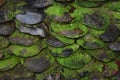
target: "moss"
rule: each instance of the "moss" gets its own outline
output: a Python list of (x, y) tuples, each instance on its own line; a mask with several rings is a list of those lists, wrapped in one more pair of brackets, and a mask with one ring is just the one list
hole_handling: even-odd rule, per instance
[(61, 24), (51, 23), (51, 27), (54, 32), (59, 33), (63, 31), (63, 32), (67, 30), (69, 31), (70, 30), (76, 29), (80, 29), (82, 33), (81, 34), (72, 36), (71, 34), (71, 36), (67, 36), (60, 34), (61, 36), (71, 38), (76, 38), (84, 36), (87, 32), (88, 31), (88, 27), (87, 29), (86, 26), (83, 25), (78, 23), (66, 24)]
[(5, 48), (5, 49), (0, 50), (0, 54), (4, 55), (2, 56), (2, 60), (5, 59), (9, 58), (10, 57), (12, 53), (10, 52), (9, 48)]
[(77, 44), (78, 44), (84, 48), (87, 49), (97, 49), (105, 47), (105, 46), (104, 42), (94, 37), (90, 34), (87, 34), (87, 35), (82, 38), (81, 38), (77, 40)]
[(7, 38), (5, 37), (0, 36), (0, 49), (6, 48), (9, 44), (9, 42)]
[(59, 63), (60, 64), (63, 66), (73, 69), (77, 69), (81, 68), (86, 64), (89, 62), (90, 62), (91, 58), (88, 54), (79, 49), (78, 51), (77, 51), (73, 54), (68, 57), (64, 58), (57, 58), (57, 60)]
[(29, 57), (39, 54), (40, 51), (37, 45), (33, 45), (28, 47), (17, 45), (12, 45), (8, 48), (10, 48), (11, 52), (17, 56), (25, 57)]
[(55, 5), (49, 7), (44, 11), (50, 16), (59, 16), (59, 17), (63, 15), (65, 12), (69, 12), (69, 10), (65, 7), (61, 5), (57, 4), (53, 4)]
[(19, 58), (15, 56), (11, 56), (10, 58), (3, 60), (0, 61), (0, 71), (5, 71), (10, 69), (16, 66), (19, 62)]
[(57, 48), (49, 47), (49, 49), (50, 49), (52, 53), (50, 54), (56, 55), (60, 57), (64, 57), (66, 56), (62, 53), (64, 50), (71, 49), (74, 51), (71, 53), (74, 53), (77, 49), (78, 51), (79, 45), (75, 44), (72, 45), (69, 45), (61, 48)]
[(72, 44), (76, 41), (73, 39), (67, 38), (55, 33), (56, 32), (52, 32), (50, 33), (56, 37), (56, 38), (62, 42), (67, 45)]

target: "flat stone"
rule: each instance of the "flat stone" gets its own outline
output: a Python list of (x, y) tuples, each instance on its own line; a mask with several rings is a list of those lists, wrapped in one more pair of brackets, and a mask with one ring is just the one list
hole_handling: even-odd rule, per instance
[(111, 24), (105, 31), (104, 33), (100, 35), (100, 37), (103, 41), (110, 42), (115, 41), (120, 35), (120, 31), (117, 27), (117, 26)]
[(39, 23), (43, 21), (45, 16), (44, 15), (42, 11), (41, 12), (36, 10), (37, 9), (32, 8), (28, 6), (24, 6), (19, 9), (23, 12), (21, 12), (17, 14), (16, 15), (16, 19), (22, 23), (27, 24), (35, 24)]
[(46, 40), (48, 44), (49, 45), (55, 47), (62, 47), (66, 45), (64, 43), (60, 41), (56, 38), (53, 36), (51, 36), (46, 39)]
[(14, 25), (8, 23), (6, 24), (0, 24), (0, 36), (9, 36), (13, 33), (15, 29)]
[(33, 7), (38, 8), (44, 8), (48, 6), (52, 5), (53, 1), (54, 0), (26, 0), (26, 2), (27, 2), (33, 6)]
[(46, 37), (48, 33), (48, 29), (46, 25), (44, 24), (40, 24), (36, 27), (27, 27), (27, 25), (21, 24), (20, 25), (19, 24), (17, 28), (21, 31), (19, 32), (27, 33), (33, 35), (39, 36), (42, 37)]
[(9, 38), (9, 40), (12, 44), (16, 44), (26, 46), (30, 46), (34, 44), (35, 42), (39, 40), (39, 38), (28, 34), (22, 33), (16, 30)]
[(48, 52), (47, 50), (46, 52), (46, 49), (42, 51), (39, 56), (36, 56), (31, 58), (27, 58), (24, 63), (24, 66), (29, 70), (33, 72), (42, 72), (49, 68), (53, 62), (54, 61), (52, 57), (52, 56), (49, 55), (49, 57), (47, 57), (48, 55), (47, 56)]
[(113, 50), (114, 51), (120, 51), (120, 41), (116, 41), (112, 43), (108, 43), (110, 44), (108, 45), (109, 49)]

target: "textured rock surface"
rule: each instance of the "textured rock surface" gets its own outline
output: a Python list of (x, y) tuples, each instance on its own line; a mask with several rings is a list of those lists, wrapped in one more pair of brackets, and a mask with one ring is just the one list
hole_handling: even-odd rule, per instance
[(0, 80), (120, 80), (120, 0), (0, 0)]

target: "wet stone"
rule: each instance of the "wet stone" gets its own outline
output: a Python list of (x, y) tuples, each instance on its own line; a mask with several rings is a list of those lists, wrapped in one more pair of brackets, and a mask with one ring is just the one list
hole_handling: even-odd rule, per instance
[(13, 19), (14, 15), (13, 11), (7, 10), (0, 10), (0, 23), (2, 23), (10, 21)]
[(14, 25), (7, 23), (8, 24), (3, 23), (5, 24), (0, 24), (0, 36), (9, 36), (13, 33), (15, 29)]
[[(30, 58), (26, 59), (24, 63), (24, 66), (29, 70), (33, 72), (42, 72), (49, 68), (53, 62), (54, 61), (52, 57), (52, 56), (49, 55), (49, 57), (47, 57), (48, 55), (47, 56), (48, 52), (48, 51), (49, 50), (45, 49), (40, 53), (40, 55)], [(46, 52), (46, 50), (47, 50), (47, 51)]]
[(34, 36), (30, 36), (32, 35), (22, 33), (16, 30), (9, 38), (9, 40), (12, 44), (16, 44), (26, 46), (30, 46), (34, 44), (35, 42), (39, 40), (39, 38)]
[(17, 14), (16, 13), (16, 17), (15, 15), (16, 19), (22, 23), (27, 24), (32, 24), (30, 25), (35, 24), (42, 22), (43, 21), (45, 16), (44, 17), (43, 11), (38, 11), (38, 10), (28, 6), (24, 6), (19, 9), (21, 12)]
[(54, 16), (53, 17), (54, 20), (60, 23), (68, 23), (72, 21), (72, 17), (68, 14), (70, 13), (65, 13), (62, 17)]
[(44, 8), (49, 6), (52, 5), (53, 1), (54, 0), (26, 0), (26, 2), (27, 2), (31, 5), (36, 8)]
[(120, 35), (120, 31), (117, 27), (117, 26), (111, 24), (105, 31), (104, 33), (100, 35), (100, 37), (103, 41), (110, 42), (115, 41)]
[(53, 36), (51, 36), (46, 39), (46, 40), (48, 44), (49, 45), (55, 47), (62, 47), (66, 45), (64, 43), (60, 41), (56, 38)]
[[(0, 80), (2, 80), (3, 77), (3, 80), (5, 79), (4, 78), (5, 76), (8, 77), (9, 77), (10, 78), (9, 79), (13, 80), (35, 80), (31, 77), (35, 74), (31, 72), (24, 68), (22, 64), (18, 64), (16, 67), (6, 72), (4, 72), (0, 73)], [(5, 80), (9, 80), (8, 79), (8, 78), (6, 79)]]
[(98, 14), (94, 13), (95, 14), (86, 14), (84, 17), (84, 22), (88, 27), (95, 28), (99, 30), (100, 28), (100, 30), (105, 28), (105, 26), (104, 25), (108, 23), (106, 23), (104, 18)]
[(18, 22), (17, 28), (21, 31), (19, 32), (27, 33), (33, 35), (39, 36), (42, 37), (46, 37), (48, 33), (48, 29), (46, 25), (44, 23), (40, 24), (35, 27), (31, 26), (29, 27), (26, 25), (19, 23)]
[(120, 51), (120, 41), (116, 41), (112, 43), (108, 43), (110, 44), (108, 45), (109, 49), (113, 50), (114, 51)]

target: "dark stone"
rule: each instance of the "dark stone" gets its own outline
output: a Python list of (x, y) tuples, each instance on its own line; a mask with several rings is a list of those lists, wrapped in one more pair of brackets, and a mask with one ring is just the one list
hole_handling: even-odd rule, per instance
[(95, 14), (89, 14), (85, 15), (84, 19), (84, 23), (89, 27), (99, 29), (104, 29), (104, 25), (106, 24), (104, 18), (103, 17), (99, 15), (94, 13)]
[(5, 2), (5, 0), (0, 0), (0, 8)]
[(72, 21), (72, 17), (68, 14), (70, 13), (65, 13), (62, 17), (54, 16), (53, 17), (54, 20), (61, 23), (68, 23)]
[(100, 35), (100, 37), (103, 41), (110, 42), (115, 41), (120, 35), (120, 30), (116, 27), (118, 26), (112, 25), (110, 25), (105, 31), (104, 33)]
[(120, 41), (116, 41), (112, 43), (108, 43), (110, 44), (108, 45), (109, 49), (113, 50), (114, 51), (120, 51)]
[(31, 5), (36, 8), (44, 8), (48, 6), (52, 5), (53, 1), (54, 0), (26, 0), (26, 2), (27, 2)]
[(55, 47), (62, 47), (66, 45), (53, 36), (51, 36), (47, 38), (47, 43), (52, 46)]
[(39, 10), (39, 11), (36, 9), (32, 8), (28, 6), (24, 6), (19, 9), (22, 11), (22, 12), (18, 14), (16, 14), (16, 19), (22, 23), (27, 24), (35, 24), (39, 23), (43, 21), (45, 17), (43, 11)]
[(83, 71), (85, 72), (81, 72), (80, 75), (81, 77), (88, 76), (89, 72), (87, 71)]
[(15, 27), (13, 25), (9, 24), (0, 24), (0, 36), (10, 36), (12, 34), (15, 29)]
[(62, 51), (62, 55), (66, 57), (72, 54), (73, 53), (73, 49), (66, 49)]
[(98, 49), (102, 47), (98, 44), (99, 43), (94, 42), (86, 42), (82, 45), (85, 46), (90, 49)]

